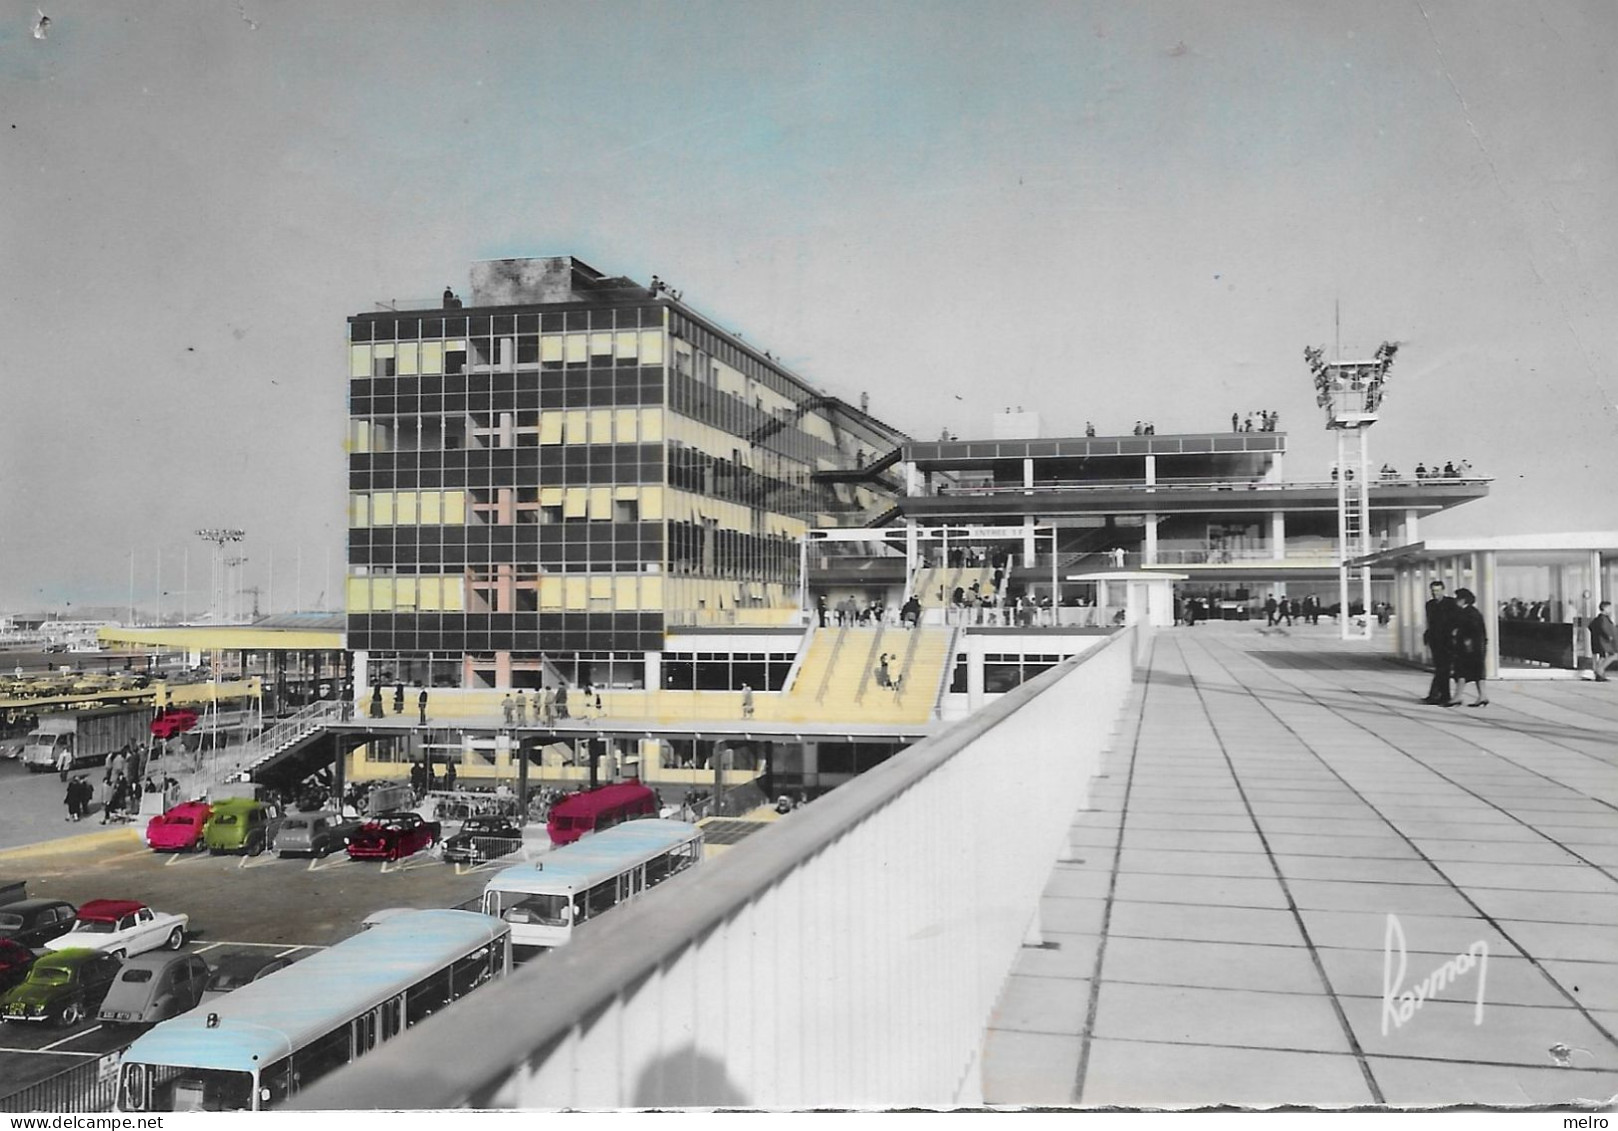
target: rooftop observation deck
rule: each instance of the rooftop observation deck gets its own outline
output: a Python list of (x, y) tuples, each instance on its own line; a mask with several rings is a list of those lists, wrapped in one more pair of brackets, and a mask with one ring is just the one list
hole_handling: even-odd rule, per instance
[[(1618, 1092), (1618, 762), (1610, 738), (1618, 717), (1614, 683), (1490, 684), (1490, 706), (1448, 710), (1418, 704), (1428, 676), (1331, 631), (1212, 623), (1145, 637), (1133, 627), (750, 838), (748, 844), (582, 932), (578, 942), (418, 1027), (298, 1099), (301, 1108), (953, 1105), (1522, 1104), (1604, 1100)], [(1449, 964), (1456, 977), (1417, 1006), (1397, 998)], [(481, 1050), (477, 1058), (442, 1057), (458, 1040)], [(1383, 968), (1392, 917), (1398, 922), (1391, 973)], [(1488, 960), (1480, 1018), (1477, 1002), (1483, 950)], [(1383, 1032), (1386, 990), (1395, 1013)]]

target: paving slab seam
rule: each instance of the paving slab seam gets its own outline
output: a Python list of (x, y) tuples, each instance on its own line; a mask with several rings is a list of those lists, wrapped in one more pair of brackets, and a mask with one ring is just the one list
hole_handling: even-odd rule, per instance
[[(1438, 1065), (1458, 1065), (1510, 1069), (1551, 1069), (1560, 1073), (1605, 1076), (1618, 1075), (1618, 1071), (1610, 1067), (1579, 1066), (1511, 1061), (1446, 1058), (1411, 1055), (1396, 1056), (1378, 1053), (1369, 1055), (1370, 1060), (1413, 1061)], [(1268, 1045), (1228, 1044), (1174, 1039), (1161, 1037), (1143, 1038), (1123, 1036), (1109, 1036), (1101, 1039), (1119, 1043), (1142, 1044), (1157, 1044), (1235, 1050), (1247, 1052), (1283, 1052), (1317, 1056), (1350, 1058), (1355, 1054), (1318, 1049)]]
[[(1079, 1059), (1070, 1096), (1075, 1103), (1082, 1103), (1098, 1012), (1102, 972), (1120, 870), (1121, 854), (1142, 731), (1155, 668), (1154, 660), (1158, 641), (1154, 638), (1144, 667), (1137, 667), (1135, 676), (1139, 692), (1132, 696), (1130, 706), (1134, 707), (1127, 724), (1119, 730), (1119, 739), (1127, 741), (1128, 754), (1123, 793), (1119, 809), (1121, 814), (1113, 846), (1108, 888), (1099, 929), (1099, 940), (1091, 974)], [(1103, 756), (1103, 766), (1113, 759)]]
[(1185, 667), (1187, 683), (1197, 696), (1207, 722), (1217, 742), (1277, 882), (1280, 887), (1296, 929), (1300, 932), (1317, 976), (1324, 987), (1328, 1001), (1375, 1103), (1380, 1105), (1385, 1103), (1385, 1097), (1336, 992), (1295, 899), (1287, 879), (1280, 868), (1265, 832), (1253, 810), (1219, 727), (1208, 707), (1199, 682), (1186, 661), (1183, 642), (1179, 648), (1181, 660)]
[[(1605, 1024), (1542, 965), (1540, 961), (1503, 928), (1499, 920), (1482, 909), (1434, 860), (1430, 859), (1414, 841), (1374, 806), (1362, 798), (1361, 802), (1378, 814), (1395, 834), (1430, 867), (1444, 879), (1454, 893), (1476, 910), (1478, 916), (1497, 932), (1555, 988), (1583, 1018), (1614, 1046), (1618, 1048), (1618, 1038)], [(1323, 764), (1358, 796), (1360, 792), (1346, 781), (1294, 728), (1271, 709), (1268, 703), (1251, 688), (1237, 682), (1237, 686), (1244, 686), (1250, 699), (1290, 732), (1301, 747)], [(1336, 715), (1376, 741), (1397, 751), (1418, 764), (1422, 764), (1421, 760), (1383, 736), (1377, 734), (1364, 725), (1349, 718), (1333, 707), (1317, 702), (1317, 707)], [(1209, 653), (1209, 661), (1221, 667), (1234, 683), (1238, 678), (1230, 667)], [(1465, 786), (1451, 782), (1458, 789), (1466, 790)], [(1294, 690), (1301, 690), (1294, 685), (1288, 684)], [(1335, 992), (1332, 1001), (1337, 1005)], [(1597, 868), (1604, 875), (1606, 870)]]

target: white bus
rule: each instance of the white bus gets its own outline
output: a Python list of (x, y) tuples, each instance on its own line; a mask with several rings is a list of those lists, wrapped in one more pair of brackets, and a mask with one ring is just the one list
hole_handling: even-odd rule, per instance
[(680, 821), (653, 818), (627, 822), (551, 851), (537, 861), (508, 868), (495, 875), (486, 886), (482, 899), (483, 912), (510, 925), (514, 945), (553, 948), (568, 943), (575, 925), (600, 915), (702, 861), (704, 834), (700, 828)]
[(276, 1107), (326, 1075), (360, 1057), (484, 983), (505, 975), (511, 968), (510, 928), (477, 912), (454, 910), (415, 910), (400, 913), (321, 952), (156, 1027), (137, 1039), (123, 1055), (115, 1110), (124, 1112), (257, 1110)]

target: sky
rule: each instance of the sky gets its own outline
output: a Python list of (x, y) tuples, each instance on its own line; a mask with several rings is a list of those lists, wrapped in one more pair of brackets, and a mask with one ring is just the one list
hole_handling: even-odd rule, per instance
[(607, 273), (668, 280), (696, 308), (782, 358), (809, 379), (919, 437), (987, 435), (1003, 407), (1037, 409), (1046, 435), (1127, 432), (1142, 418), (1162, 433), (1227, 429), (1231, 411), (1279, 411), (1290, 479), (1323, 478), (1334, 454), (1301, 350), (1340, 339), (1344, 357), (1402, 343), (1370, 452), (1402, 469), (1462, 457), (1496, 481), (1490, 497), (1423, 524), (1429, 536), (1618, 528), (1611, 469), (1618, 449), (1618, 7), (1605, 0), (927, 2), (553, 3), (102, 3), (0, 3), (0, 611), (127, 604), (199, 612), (207, 605), (208, 554), (197, 528), (236, 526), (264, 611), (337, 606), (344, 540), (345, 318), (383, 302), (464, 290), (473, 260), (569, 253)]

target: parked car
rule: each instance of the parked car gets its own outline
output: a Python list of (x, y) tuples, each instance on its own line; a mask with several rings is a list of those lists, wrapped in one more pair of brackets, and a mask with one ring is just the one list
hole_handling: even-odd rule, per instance
[(201, 1000), (210, 975), (210, 968), (204, 959), (193, 953), (156, 952), (137, 956), (124, 964), (100, 1006), (97, 1018), (104, 1024), (149, 1024), (168, 1019), (196, 1007)]
[(199, 716), (197, 711), (186, 708), (171, 708), (158, 714), (149, 724), (150, 734), (161, 740), (167, 740), (179, 734), (192, 730), (197, 724)]
[(24, 981), (0, 996), (0, 1020), (74, 1025), (100, 1006), (122, 965), (118, 957), (84, 948), (74, 948), (40, 956), (33, 964)]
[(446, 862), (480, 864), (516, 851), (522, 844), (522, 832), (510, 818), (501, 816), (477, 816), (467, 818), (459, 831), (444, 841), (443, 858)]
[(227, 955), (214, 966), (201, 995), (201, 1002), (204, 1004), (240, 987), (259, 980), (291, 964), (292, 959), (270, 952), (261, 951), (250, 953), (240, 953)]
[(175, 806), (150, 820), (146, 832), (147, 845), (154, 851), (193, 851), (203, 847), (203, 830), (212, 813), (212, 806), (204, 801), (188, 801)]
[(23, 944), (10, 940), (0, 940), (0, 990), (8, 989), (22, 981), (36, 958), (35, 952)]
[(23, 900), (0, 906), (0, 939), (9, 939), (25, 946), (37, 949), (72, 929), (77, 912), (73, 905), (62, 900), (36, 898)]
[(187, 915), (154, 911), (143, 903), (131, 900), (92, 900), (80, 906), (73, 930), (45, 944), (49, 950), (84, 948), (126, 957), (162, 947), (177, 951), (183, 944), (188, 920)]
[(266, 803), (244, 798), (229, 798), (213, 804), (212, 813), (203, 830), (203, 839), (208, 850), (214, 854), (243, 852), (254, 857), (270, 847), (280, 822), (279, 812)]
[(280, 855), (305, 854), (324, 856), (343, 847), (352, 836), (360, 830), (362, 822), (329, 810), (314, 812), (299, 812), (290, 814), (283, 819), (274, 840), (274, 849)]
[(441, 827), (437, 821), (426, 821), (418, 814), (411, 812), (389, 814), (370, 821), (348, 839), (347, 850), (350, 859), (372, 859), (397, 860), (428, 848), (440, 839)]

